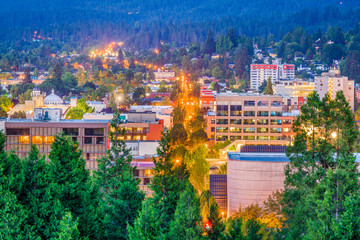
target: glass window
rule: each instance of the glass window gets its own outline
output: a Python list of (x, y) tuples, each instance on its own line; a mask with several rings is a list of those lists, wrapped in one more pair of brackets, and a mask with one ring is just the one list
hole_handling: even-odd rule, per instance
[(216, 130), (216, 132), (228, 132), (228, 127), (217, 127)]
[(96, 137), (96, 144), (104, 144), (104, 137)]
[(29, 144), (30, 142), (30, 136), (19, 136), (19, 140), (18, 138), (19, 143), (24, 144)]
[(244, 116), (255, 116), (255, 111), (244, 111)]
[(244, 128), (244, 133), (255, 133), (255, 128)]
[(225, 136), (217, 135), (216, 138), (217, 141), (224, 141), (228, 140), (228, 136)]
[(241, 140), (241, 136), (230, 136), (230, 141)]
[(63, 131), (65, 135), (73, 135), (78, 136), (79, 134), (79, 128), (63, 128)]
[(215, 124), (215, 119), (211, 119), (211, 124)]
[(273, 133), (282, 133), (282, 128), (270, 128), (270, 132)]
[(270, 140), (281, 140), (281, 136), (270, 136)]
[(230, 119), (230, 124), (233, 125), (241, 125), (241, 119)]
[(244, 125), (255, 125), (255, 119), (244, 119)]
[(269, 129), (268, 131), (268, 128), (257, 128), (257, 133), (268, 133)]
[(215, 132), (215, 127), (211, 127), (211, 132)]
[(217, 116), (228, 116), (228, 105), (218, 105), (217, 108)]
[(271, 116), (282, 116), (282, 112), (280, 111), (271, 111)]
[(258, 101), (258, 102), (257, 106), (262, 107), (267, 107), (269, 103), (268, 101)]
[(257, 114), (257, 116), (269, 116), (269, 112), (267, 111), (258, 111)]
[(257, 124), (260, 125), (268, 125), (269, 121), (268, 119), (257, 119)]
[(42, 144), (43, 142), (43, 137), (41, 136), (33, 136), (32, 139), (32, 144)]
[(257, 140), (269, 140), (269, 136), (257, 136)]
[(255, 140), (255, 136), (244, 136), (243, 139), (246, 140)]
[(85, 137), (84, 140), (84, 144), (92, 144), (92, 137)]
[(228, 119), (217, 119), (216, 122), (218, 124), (228, 124)]
[(280, 119), (271, 119), (270, 124), (273, 125), (282, 125), (282, 120)]
[(30, 135), (30, 129), (28, 128), (7, 128), (6, 131), (6, 135)]
[(241, 110), (241, 105), (231, 105), (230, 117), (231, 116), (241, 116), (242, 112), (241, 113), (242, 108)]
[(85, 135), (88, 136), (104, 136), (104, 128), (85, 128)]
[(283, 122), (283, 124), (291, 124), (291, 120), (289, 119), (284, 119)]
[(255, 106), (255, 101), (244, 101), (244, 106)]
[(281, 102), (279, 101), (272, 101), (272, 106), (277, 107), (281, 106)]
[(44, 143), (47, 144), (52, 144), (54, 141), (54, 136), (45, 136), (44, 139)]
[(291, 128), (283, 128), (283, 132), (287, 133), (290, 132), (291, 132)]
[(241, 129), (242, 131), (241, 127), (230, 127), (230, 133), (241, 133)]

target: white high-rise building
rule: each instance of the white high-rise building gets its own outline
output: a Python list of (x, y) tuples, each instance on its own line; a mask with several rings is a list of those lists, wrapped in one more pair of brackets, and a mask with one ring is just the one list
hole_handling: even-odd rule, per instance
[(280, 80), (294, 80), (295, 78), (295, 66), (293, 65), (285, 65), (263, 64), (251, 64), (250, 83), (250, 87), (257, 90), (263, 82), (268, 80), (269, 76), (270, 77), (273, 83)]

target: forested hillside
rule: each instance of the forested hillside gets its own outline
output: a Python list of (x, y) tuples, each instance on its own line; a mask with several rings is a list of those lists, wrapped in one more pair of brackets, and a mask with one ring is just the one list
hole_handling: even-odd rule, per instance
[(253, 36), (273, 34), (276, 39), (300, 25), (307, 31), (314, 32), (320, 27), (324, 31), (331, 25), (337, 25), (346, 30), (353, 27), (360, 17), (360, 1), (352, 0), (321, 0), (317, 1), (309, 0), (298, 1), (294, 0), (283, 1), (279, 0), (237, 1), (223, 0), (219, 1), (211, 0), (203, 0), (195, 1), (189, 0), (179, 1), (171, 0), (167, 1), (157, 0), (144, 1), (136, 0), (129, 0), (125, 1), (111, 0), (98, 1), (94, 0), (52, 0), (48, 1), (36, 0), (18, 0), (16, 1), (3, 1), (0, 5), (0, 26), (2, 30), (0, 34), (0, 41), (32, 40), (35, 30), (43, 38), (63, 41), (76, 42), (83, 45), (91, 41), (103, 41), (122, 40), (137, 48), (144, 48), (158, 45), (160, 40), (179, 45), (188, 44), (196, 41), (204, 42), (208, 30), (212, 28), (216, 34), (225, 33), (231, 26), (240, 34)]

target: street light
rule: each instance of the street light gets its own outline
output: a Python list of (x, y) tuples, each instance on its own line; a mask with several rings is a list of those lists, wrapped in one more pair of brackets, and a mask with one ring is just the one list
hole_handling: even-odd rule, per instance
[(337, 133), (336, 132), (332, 132), (334, 133), (331, 133), (332, 138), (336, 138), (337, 137)]

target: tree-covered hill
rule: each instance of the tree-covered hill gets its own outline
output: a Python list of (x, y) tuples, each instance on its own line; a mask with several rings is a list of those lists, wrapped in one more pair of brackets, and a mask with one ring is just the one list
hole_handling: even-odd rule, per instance
[(143, 1), (139, 0), (99, 0), (19, 0), (15, 1), (1, 1), (0, 6), (0, 26), (2, 30), (0, 34), (0, 41), (8, 40), (12, 41), (21, 39), (28, 40), (32, 38), (34, 30), (43, 36), (64, 41), (75, 41), (83, 43), (90, 40), (123, 40), (137, 47), (143, 47), (156, 46), (160, 40), (168, 41), (177, 44), (185, 44), (197, 41), (203, 42), (210, 27), (217, 33), (225, 32), (230, 27), (234, 27), (238, 33), (252, 36), (273, 34), (276, 38), (300, 25), (306, 30), (315, 32), (319, 27), (324, 30), (330, 25), (337, 25), (345, 29), (353, 28), (355, 22), (359, 22), (360, 10), (360, 1), (354, 0), (301, 0), (258, 0), (254, 1), (242, 0), (235, 1), (231, 0), (185, 0), (181, 1), (171, 0), (166, 1), (160, 0)]

